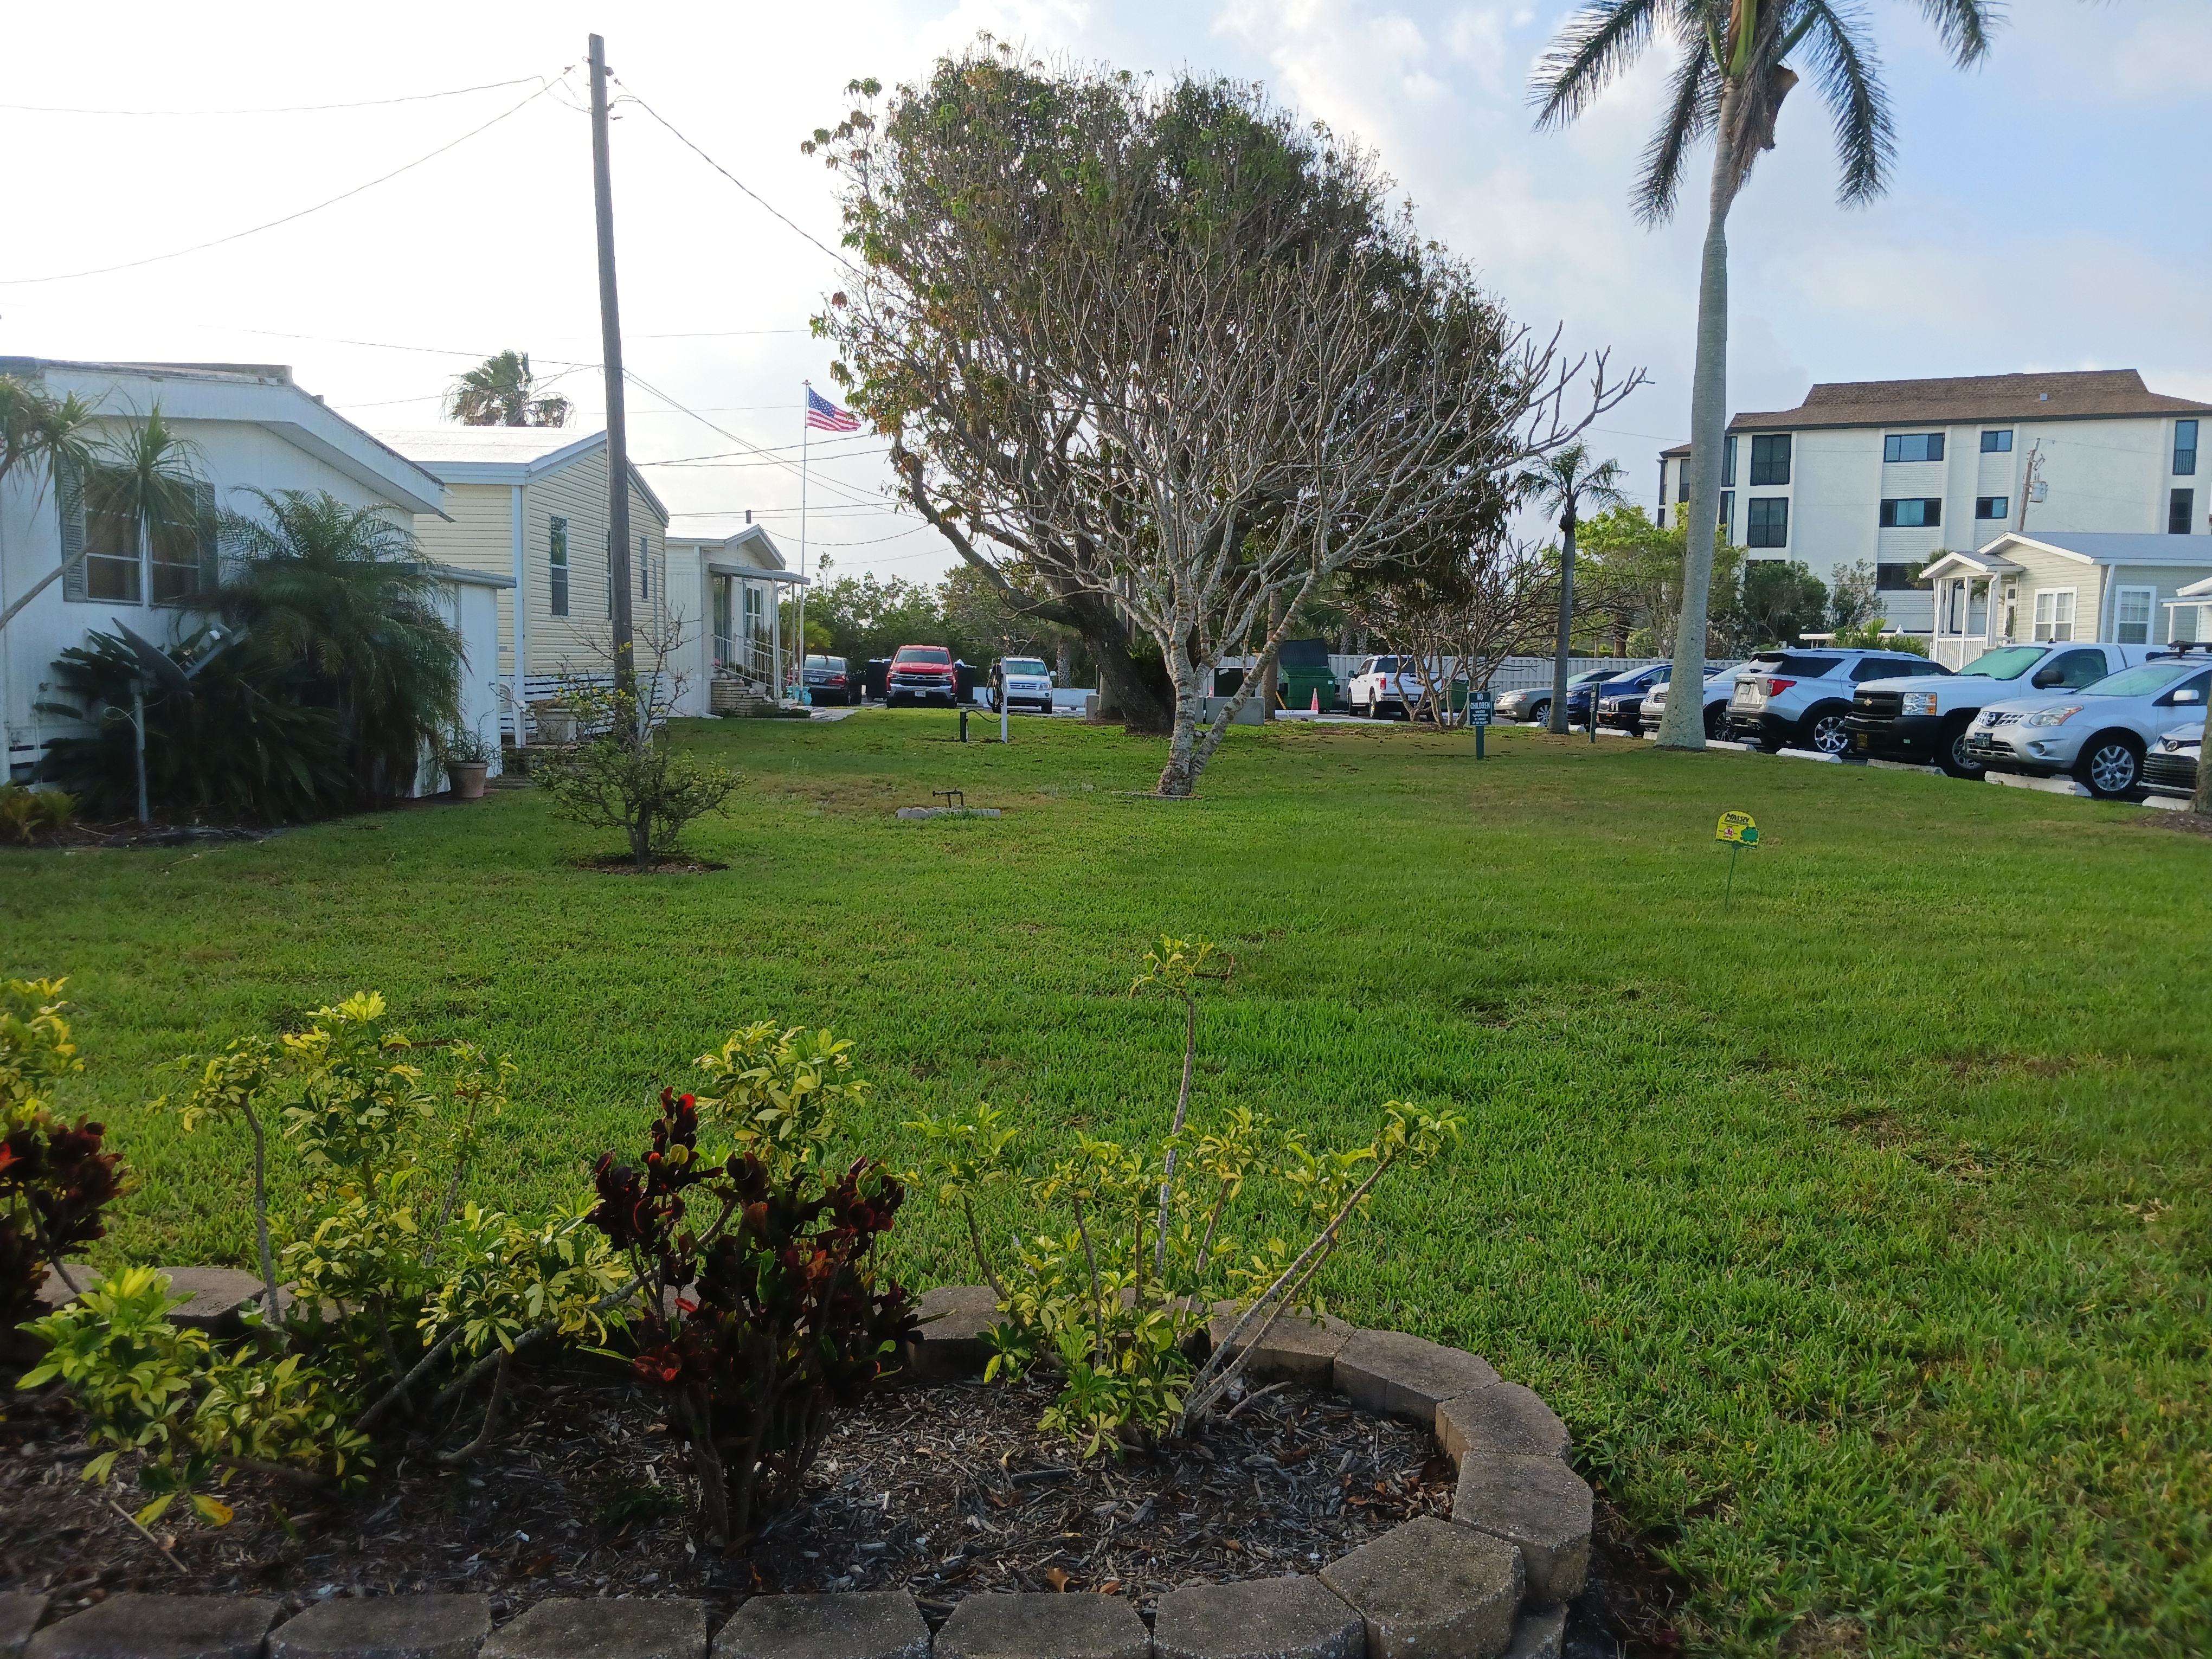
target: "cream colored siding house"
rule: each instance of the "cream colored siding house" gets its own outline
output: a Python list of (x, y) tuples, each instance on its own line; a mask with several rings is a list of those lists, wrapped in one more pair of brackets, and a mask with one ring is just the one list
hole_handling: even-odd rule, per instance
[[(455, 427), (383, 433), (385, 441), (442, 481), (448, 495), (444, 518), (418, 517), (415, 529), (428, 556), (442, 564), (507, 575), (515, 585), (503, 596), (500, 617), (500, 669), (509, 698), (523, 704), (556, 694), (562, 685), (611, 678), (611, 550), (608, 538), (609, 453), (604, 432), (580, 435), (558, 428)], [(641, 667), (650, 666), (653, 639), (666, 638), (674, 662), (696, 653), (702, 624), (697, 599), (686, 586), (672, 587), (667, 562), (667, 511), (633, 465), (630, 482), (632, 604)]]
[(1932, 656), (1946, 667), (1960, 668), (1986, 649), (2007, 643), (2085, 641), (2151, 646), (2192, 637), (2192, 617), (2177, 600), (2212, 577), (2212, 537), (2051, 532), (2003, 534), (1975, 551), (1948, 553), (1927, 567), (1933, 599)]
[[(2212, 431), (2212, 404), (2152, 392), (2135, 369), (1815, 385), (1798, 409), (1734, 416), (1723, 455), (1722, 523), (1750, 558), (1796, 558), (1832, 586), (1838, 570), (1863, 561), (1874, 566), (1881, 613), (1902, 630), (1924, 635), (1933, 628), (1935, 598), (1917, 568), (1947, 550), (1981, 548), (2008, 532), (2205, 537), (2212, 528), (2212, 464), (2199, 469), (2200, 436)], [(1661, 518), (1685, 496), (1688, 445), (1662, 453)]]
[[(0, 373), (32, 381), (58, 398), (75, 392), (98, 405), (106, 436), (156, 407), (194, 449), (196, 467), (210, 506), (249, 516), (263, 512), (254, 491), (327, 492), (350, 507), (385, 508), (399, 522), (441, 527), (446, 492), (436, 477), (299, 387), (284, 365), (97, 362), (0, 357)], [(48, 742), (83, 728), (52, 708), (52, 664), (64, 649), (82, 646), (90, 630), (112, 631), (118, 622), (164, 646), (185, 639), (207, 620), (204, 602), (222, 573), (222, 549), (216, 537), (197, 567), (150, 561), (138, 547), (107, 548), (74, 490), (67, 504), (40, 467), (20, 466), (0, 489), (0, 611), (24, 596), (91, 538), (87, 558), (38, 592), (0, 634), (0, 727), (4, 727), (7, 763), (0, 779), (28, 777)], [(463, 635), (462, 717), (471, 726), (496, 720), (495, 654), (489, 592), (475, 580), (444, 574), (442, 605)]]

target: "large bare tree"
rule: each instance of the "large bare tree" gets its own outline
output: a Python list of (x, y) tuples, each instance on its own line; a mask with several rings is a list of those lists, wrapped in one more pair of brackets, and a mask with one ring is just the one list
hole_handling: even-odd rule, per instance
[[(1599, 359), (1585, 413), (1566, 412), (1583, 368), (1516, 327), (1459, 267), (1386, 210), (1387, 182), (1362, 152), (1302, 127), (1249, 88), (1182, 82), (1159, 95), (1128, 76), (1039, 77), (1033, 106), (1059, 112), (1012, 167), (946, 199), (938, 286), (926, 294), (870, 277), (826, 323), (860, 367), (854, 394), (905, 452), (908, 495), (969, 556), (977, 538), (1009, 549), (1058, 596), (1102, 605), (1158, 647), (1173, 701), (1162, 794), (1187, 795), (1264, 671), (1206, 721), (1213, 664), (1257, 646), (1265, 670), (1297, 608), (1340, 571), (1395, 557), (1431, 519), (1496, 495), (1508, 471), (1569, 441), (1638, 381), (1609, 382)], [(986, 53), (936, 84), (936, 128), (971, 131), (969, 90), (1018, 73)], [(855, 241), (873, 260), (874, 183), (855, 190)], [(866, 170), (884, 153), (846, 137), (841, 164)], [(915, 325), (939, 348), (927, 363), (909, 347)], [(959, 318), (957, 339), (929, 319), (940, 310)], [(891, 124), (910, 119), (923, 94), (909, 92)], [(872, 131), (856, 116), (835, 137)]]

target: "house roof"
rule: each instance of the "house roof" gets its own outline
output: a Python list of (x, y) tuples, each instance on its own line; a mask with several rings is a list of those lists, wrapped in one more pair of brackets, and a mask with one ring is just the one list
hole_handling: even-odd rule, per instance
[(2212, 576), (2203, 580), (2184, 586), (2177, 589), (2178, 594), (2184, 599), (2196, 598), (2212, 599)]
[[(766, 571), (781, 571), (787, 568), (779, 546), (764, 526), (754, 525), (731, 526), (726, 521), (670, 532), (667, 539), (672, 544), (696, 546), (705, 551), (721, 551), (734, 559), (752, 561), (751, 568)], [(720, 569), (714, 574), (733, 574), (731, 569)]]
[(2212, 570), (2212, 537), (2191, 537), (2144, 533), (2051, 532), (2031, 534), (2007, 532), (1980, 549), (1981, 556), (1998, 556), (2026, 548), (2054, 554), (2084, 564), (2154, 566)]
[(1687, 441), (1660, 452), (1660, 459), (1664, 460), (1688, 457), (1692, 452), (1692, 444)]
[(158, 404), (171, 418), (186, 421), (229, 421), (258, 425), (333, 468), (399, 509), (444, 515), (442, 480), (405, 454), (333, 410), (296, 384), (288, 366), (265, 364), (142, 362), (0, 357), (0, 373), (38, 380), (64, 392), (75, 391), (100, 404), (102, 415), (140, 416)]
[(2023, 568), (2014, 561), (1984, 549), (1978, 551), (1960, 550), (1948, 552), (1925, 566), (1919, 574), (1923, 582), (1939, 575), (1964, 574), (1988, 577), (2021, 573)]
[(2212, 404), (2151, 392), (2135, 369), (2021, 374), (1919, 380), (1815, 384), (1796, 410), (1738, 414), (1730, 422), (1730, 430), (1832, 428), (1995, 421), (2106, 418), (2181, 414), (2212, 414)]
[[(447, 483), (526, 484), (605, 449), (607, 440), (604, 430), (579, 435), (569, 428), (455, 425), (383, 432), (383, 440)], [(647, 498), (665, 531), (671, 515), (634, 462), (629, 468), (633, 485)]]

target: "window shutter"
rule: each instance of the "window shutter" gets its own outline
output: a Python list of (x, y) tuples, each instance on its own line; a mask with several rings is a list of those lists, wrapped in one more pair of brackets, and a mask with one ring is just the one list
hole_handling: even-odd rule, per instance
[(82, 602), (87, 599), (85, 572), (82, 556), (85, 538), (83, 481), (78, 468), (65, 463), (61, 468), (56, 492), (61, 551), (65, 566), (63, 585), (64, 600)]

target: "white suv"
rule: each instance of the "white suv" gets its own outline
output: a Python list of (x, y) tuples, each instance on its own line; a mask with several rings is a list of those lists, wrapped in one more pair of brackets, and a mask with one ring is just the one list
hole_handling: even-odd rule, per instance
[(1386, 655), (1365, 658), (1348, 683), (1347, 694), (1352, 713), (1373, 718), (1384, 717), (1387, 705), (1396, 704), (1396, 712), (1401, 718), (1420, 704), (1423, 691), (1413, 659)]
[(1860, 682), (1917, 675), (1947, 676), (1949, 671), (1916, 653), (1897, 651), (1812, 648), (1758, 652), (1737, 673), (1724, 718), (1726, 737), (1768, 749), (1795, 748), (1840, 757), (1851, 739), (1845, 726), (1856, 686)]
[(2145, 754), (2160, 736), (2204, 707), (2212, 689), (2212, 663), (2203, 653), (2178, 652), (2119, 671), (2077, 690), (2051, 692), (1990, 704), (1968, 729), (1966, 748), (1974, 759), (1990, 769), (2045, 777), (2069, 774), (2099, 799), (2126, 799), (2142, 787)]

